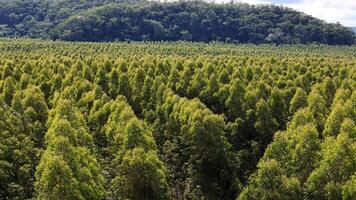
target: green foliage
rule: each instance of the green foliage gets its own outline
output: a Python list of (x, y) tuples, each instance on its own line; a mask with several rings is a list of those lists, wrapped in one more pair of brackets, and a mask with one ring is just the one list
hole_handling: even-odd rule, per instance
[(356, 177), (354, 174), (351, 179), (344, 185), (342, 189), (343, 189), (342, 192), (342, 199), (346, 200), (350, 200), (356, 198), (356, 190), (355, 192), (356, 184)]
[(282, 90), (281, 90), (277, 88), (273, 88), (271, 92), (271, 94), (268, 100), (269, 107), (271, 108), (272, 114), (274, 116), (276, 116), (277, 123), (279, 124), (279, 127), (284, 127), (282, 126), (286, 123), (287, 111), (287, 104), (283, 95)]
[(264, 156), (258, 165), (258, 168), (255, 174), (251, 176), (247, 187), (243, 191), (237, 199), (303, 199), (303, 183), (307, 180), (308, 176), (316, 166), (319, 158), (317, 153), (320, 148), (320, 143), (317, 130), (312, 124), (309, 124), (296, 127), (291, 126), (284, 132), (279, 132), (275, 134), (274, 140), (268, 147), (265, 152)]
[(146, 125), (135, 117), (132, 110), (123, 97), (118, 97), (116, 101), (112, 106), (113, 111), (109, 118), (106, 126), (107, 134), (114, 137), (114, 144), (118, 145), (116, 157), (112, 162), (115, 169), (111, 183), (110, 194), (111, 198), (116, 199), (126, 198), (131, 199), (167, 199), (167, 192), (168, 186), (166, 180), (166, 171), (164, 165), (157, 155), (156, 145), (152, 133), (148, 130)]
[(356, 170), (356, 161), (355, 157), (356, 149), (355, 142), (354, 138), (350, 138), (349, 133), (347, 132), (342, 132), (335, 138), (331, 137), (327, 137), (325, 141), (321, 152), (322, 158), (318, 167), (313, 172), (308, 179), (307, 184), (307, 188), (309, 192), (311, 197), (318, 199), (341, 199), (343, 190), (342, 187), (349, 187), (347, 181), (351, 179), (351, 177)]
[(261, 134), (261, 141), (265, 142), (269, 142), (270, 139), (273, 134), (277, 129), (278, 125), (278, 123), (274, 117), (273, 118), (272, 112), (269, 106), (265, 100), (261, 99), (257, 102), (256, 107), (256, 121), (254, 126), (257, 131)]
[[(355, 130), (354, 121), (349, 115), (340, 113), (346, 113), (351, 102), (344, 107), (339, 104), (335, 106), (333, 110), (329, 116), (327, 125), (323, 132), (325, 138), (320, 138), (321, 133), (317, 128), (319, 114), (318, 116), (315, 111), (323, 111), (325, 106), (322, 98), (318, 97), (318, 93), (308, 97), (309, 103), (309, 107), (297, 111), (289, 124), (286, 132), (279, 132), (275, 134), (273, 142), (269, 144), (263, 157), (258, 164), (258, 169), (255, 174), (251, 176), (248, 184), (237, 199), (303, 199), (306, 197), (314, 199), (348, 199), (353, 196), (353, 191), (349, 189), (352, 184), (352, 177), (356, 170), (354, 157), (355, 151)], [(292, 194), (284, 192), (285, 184), (281, 179), (281, 174), (287, 178), (296, 181), (296, 188), (289, 188), (286, 192), (297, 192)], [(269, 171), (271, 166), (264, 163), (273, 162), (277, 163), (273, 171)], [(265, 173), (269, 175), (268, 180), (264, 180)], [(336, 138), (327, 134), (336, 135)], [(322, 102), (317, 103), (317, 99)]]
[(15, 87), (15, 83), (13, 78), (11, 77), (7, 77), (4, 82), (2, 97), (3, 98), (5, 103), (10, 104), (11, 104), (12, 99), (16, 88)]
[(274, 5), (261, 5), (257, 6), (239, 3), (229, 3), (221, 4), (202, 1), (186, 1), (162, 2), (142, 0), (129, 1), (125, 0), (83, 0), (79, 1), (67, 0), (56, 1), (52, 0), (41, 1), (35, 0), (2, 0), (0, 10), (0, 36), (11, 37), (23, 36), (35, 38), (46, 38), (74, 41), (166, 41), (175, 41), (179, 40), (208, 42), (213, 41), (240, 43), (257, 43), (294, 44), (321, 43), (333, 45), (350, 45), (355, 43), (355, 33), (349, 28), (345, 27), (338, 23), (334, 24), (327, 23), (321, 20), (294, 10)]
[(285, 177), (284, 173), (276, 161), (272, 159), (272, 160), (260, 162), (258, 166), (258, 176), (252, 176), (250, 183), (242, 192), (238, 198), (238, 200), (259, 199), (273, 200), (296, 199), (302, 199), (302, 191), (300, 182), (297, 179)]
[(120, 159), (120, 163), (118, 167), (118, 175), (114, 178), (112, 182), (114, 188), (113, 195), (112, 193), (114, 199), (122, 199), (119, 197), (130, 199), (155, 199), (159, 200), (163, 199), (167, 199), (167, 190), (168, 186), (165, 177), (165, 171), (162, 163), (158, 157), (155, 151), (147, 151), (139, 147), (135, 147), (135, 148), (127, 150), (123, 157)]
[(297, 88), (295, 93), (293, 97), (290, 102), (290, 107), (289, 111), (292, 115), (293, 114), (298, 110), (307, 106), (307, 95), (301, 88)]
[(308, 109), (312, 114), (316, 124), (318, 131), (322, 131), (324, 129), (324, 125), (326, 120), (326, 116), (328, 113), (328, 111), (325, 99), (323, 97), (319, 92), (319, 90), (317, 86), (314, 88), (313, 88), (308, 97)]
[(353, 111), (349, 109), (352, 109), (352, 107), (347, 105), (342, 106), (339, 104), (334, 107), (326, 121), (324, 132), (323, 130), (323, 135), (326, 136), (337, 135), (339, 132), (342, 123), (345, 118), (350, 117), (352, 118), (352, 114), (349, 112)]
[[(355, 76), (355, 46), (285, 45), (236, 45), (216, 43), (163, 42), (151, 43), (132, 42), (122, 43), (83, 43), (40, 41), (34, 40), (0, 39), (0, 199), (232, 199), (354, 199), (355, 167)], [(101, 0), (89, 1), (57, 1), (58, 5), (71, 5), (74, 13), (100, 5)], [(165, 25), (158, 17), (142, 25), (151, 31), (144, 39), (155, 38)], [(193, 12), (180, 15), (191, 18), (196, 27), (200, 22)], [(220, 15), (212, 9), (206, 13), (211, 20)], [(180, 26), (170, 29), (169, 35), (180, 34)], [(197, 33), (187, 29), (186, 36), (194, 40)], [(192, 2), (180, 2), (166, 5), (187, 5), (188, 10)], [(141, 3), (149, 9), (153, 5), (160, 7), (160, 3)], [(64, 6), (60, 11), (71, 15), (69, 10)], [(62, 16), (52, 16), (59, 21)], [(158, 13), (145, 14), (150, 15), (165, 15)], [(277, 34), (282, 30), (272, 30)], [(131, 5), (124, 8), (133, 9)], [(100, 20), (94, 16), (93, 21)]]
[(244, 115), (242, 108), (243, 106), (243, 102), (246, 90), (244, 85), (241, 83), (242, 82), (238, 80), (233, 82), (231, 88), (230, 86), (229, 95), (225, 103), (226, 104), (226, 108), (229, 110), (229, 114), (228, 115), (230, 119), (235, 119), (239, 117), (243, 117)]
[(46, 131), (45, 123), (47, 119), (48, 115), (48, 110), (45, 98), (43, 93), (39, 88), (32, 85), (28, 85), (26, 89), (21, 91), (16, 92), (12, 101), (12, 107), (18, 112), (25, 116), (28, 123), (26, 128), (29, 136), (31, 136), (32, 140), (35, 142), (37, 147), (43, 147), (44, 140), (43, 142), (44, 135)]
[(69, 100), (57, 100), (55, 109), (51, 111), (50, 117), (48, 121), (49, 128), (46, 134), (46, 148), (36, 171), (36, 180), (35, 184), (37, 196), (37, 199), (103, 199), (105, 194), (103, 185), (104, 180), (100, 172), (100, 167), (94, 153), (92, 137), (88, 132), (86, 125), (81, 115)]
[(34, 142), (29, 135), (26, 134), (26, 120), (21, 114), (6, 106), (0, 102), (0, 179), (0, 199), (27, 199), (32, 197), (34, 192), (33, 184), (34, 180), (34, 172), (37, 165), (37, 155), (38, 151), (35, 147)]

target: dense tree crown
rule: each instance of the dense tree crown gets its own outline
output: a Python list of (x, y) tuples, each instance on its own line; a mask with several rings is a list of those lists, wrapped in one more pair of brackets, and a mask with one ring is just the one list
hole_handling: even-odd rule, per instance
[(155, 43), (132, 42), (128, 43), (81, 43), (32, 40), (0, 39), (0, 199), (9, 200), (20, 199), (57, 200), (109, 199), (151, 200), (179, 199), (234, 200), (269, 199), (273, 200), (336, 199), (355, 200), (356, 166), (356, 50), (354, 46), (291, 45), (237, 45), (217, 43), (208, 44), (187, 42)]
[(0, 36), (11, 37), (17, 37), (48, 38), (75, 41), (173, 41), (179, 40), (208, 42), (213, 41), (240, 43), (260, 43), (293, 44), (320, 43), (333, 45), (338, 44), (349, 45), (355, 43), (355, 34), (351, 28), (347, 28), (338, 23), (331, 24), (288, 8), (272, 5), (260, 5), (256, 6), (238, 3), (215, 4), (202, 1), (173, 1), (163, 2), (143, 0), (29, 0), (0, 0)]

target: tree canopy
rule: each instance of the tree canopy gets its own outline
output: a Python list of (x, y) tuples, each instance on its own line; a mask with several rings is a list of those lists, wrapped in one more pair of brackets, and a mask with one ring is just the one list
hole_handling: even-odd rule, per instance
[(101, 199), (130, 199), (134, 200), (151, 199), (227, 199), (274, 199), (335, 199), (352, 200), (355, 196), (356, 76), (356, 46), (298, 45), (238, 45), (217, 43), (167, 42), (128, 42), (106, 43), (69, 42), (25, 39), (0, 39), (0, 199), (8, 200), (27, 199)]
[(204, 42), (217, 41), (237, 43), (254, 43), (297, 44), (318, 43), (334, 45), (350, 45), (355, 43), (355, 34), (351, 28), (345, 27), (338, 23), (334, 24), (328, 23), (313, 17), (289, 8), (272, 5), (252, 5), (237, 3), (227, 3), (223, 4), (209, 3), (202, 1), (186, 1), (164, 2), (140, 0), (131, 1), (123, 0), (47, 0), (43, 1), (35, 0), (0, 0), (0, 36), (7, 37), (25, 37), (58, 39), (72, 41), (175, 41), (179, 40)]

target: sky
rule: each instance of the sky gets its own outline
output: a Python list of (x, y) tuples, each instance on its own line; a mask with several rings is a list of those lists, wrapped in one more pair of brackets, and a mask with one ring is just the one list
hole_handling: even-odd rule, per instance
[[(233, 0), (236, 2), (241, 2), (253, 4), (270, 4), (283, 5), (297, 10), (321, 19), (331, 23), (339, 22), (346, 26), (352, 27), (356, 27), (356, 0)], [(228, 2), (232, 0), (215, 0), (215, 2)]]

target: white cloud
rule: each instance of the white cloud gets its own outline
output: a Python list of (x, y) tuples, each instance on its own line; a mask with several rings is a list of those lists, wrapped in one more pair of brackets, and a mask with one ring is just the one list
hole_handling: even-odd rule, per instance
[[(254, 5), (261, 4), (270, 4), (270, 2), (261, 0), (215, 0), (216, 3), (217, 2), (222, 2), (224, 3), (233, 1), (236, 2), (246, 3), (251, 4), (256, 4)], [(210, 0), (213, 1), (214, 1), (214, 0)]]
[(306, 13), (324, 20), (328, 22), (339, 22), (347, 26), (356, 26), (356, 0), (303, 0), (299, 2), (291, 4), (284, 4), (287, 6)]
[[(263, 4), (270, 3), (265, 1), (259, 0), (241, 0), (240, 2), (243, 2), (251, 4)], [(236, 1), (238, 2), (240, 1)]]
[[(282, 5), (289, 7), (321, 19), (331, 23), (339, 22), (347, 26), (356, 26), (356, 0), (300, 0), (298, 1), (294, 1), (294, 3), (282, 3)], [(235, 2), (242, 2), (252, 4), (266, 4), (273, 3), (273, 0), (235, 0)], [(228, 2), (231, 0), (216, 0), (216, 2)]]

